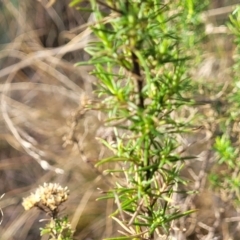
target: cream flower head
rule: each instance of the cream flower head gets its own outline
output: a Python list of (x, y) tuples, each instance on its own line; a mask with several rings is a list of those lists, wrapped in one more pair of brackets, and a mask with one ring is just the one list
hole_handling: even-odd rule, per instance
[(43, 186), (38, 186), (40, 187), (36, 189), (35, 193), (30, 193), (32, 194), (28, 197), (23, 199), (23, 203), (22, 204), (25, 210), (28, 210), (34, 207), (36, 207), (46, 212), (57, 212), (58, 206), (67, 200), (69, 193), (68, 187), (63, 188), (57, 183), (44, 183)]

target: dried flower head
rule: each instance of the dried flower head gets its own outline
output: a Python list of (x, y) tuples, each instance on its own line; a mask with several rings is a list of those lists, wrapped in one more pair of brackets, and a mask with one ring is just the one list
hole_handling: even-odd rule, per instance
[(58, 208), (58, 206), (67, 200), (69, 193), (69, 191), (67, 187), (63, 188), (59, 184), (55, 183), (43, 183), (45, 184), (36, 189), (35, 193), (30, 193), (32, 194), (28, 197), (23, 199), (23, 203), (22, 204), (26, 211), (34, 207), (36, 207), (46, 212), (48, 212), (52, 213), (52, 215), (57, 212)]

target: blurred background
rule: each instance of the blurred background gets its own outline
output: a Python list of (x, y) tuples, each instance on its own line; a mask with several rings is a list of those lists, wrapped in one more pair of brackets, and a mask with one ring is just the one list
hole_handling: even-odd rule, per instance
[[(93, 112), (81, 116), (81, 103), (87, 98), (93, 96), (94, 83), (95, 79), (89, 75), (90, 67), (74, 67), (75, 63), (90, 58), (83, 50), (91, 37), (87, 25), (90, 20), (89, 13), (82, 12), (68, 6), (71, 1), (49, 0), (0, 0), (0, 83), (1, 103), (0, 126), (0, 195), (6, 194), (0, 201), (0, 205), (4, 214), (2, 223), (0, 227), (0, 240), (17, 240), (48, 239), (39, 236), (39, 228), (46, 223), (38, 221), (47, 217), (35, 209), (25, 212), (21, 204), (22, 198), (27, 196), (37, 187), (45, 182), (56, 182), (69, 187), (70, 191), (69, 201), (63, 207), (62, 214), (68, 214), (73, 227), (76, 231), (75, 239), (96, 240), (114, 235), (116, 229), (114, 224), (108, 216), (113, 210), (113, 201), (95, 201), (109, 185), (109, 180), (92, 167), (94, 162), (101, 157), (108, 154), (103, 147), (99, 145), (95, 136), (110, 137), (111, 133), (102, 127), (102, 119), (98, 114)], [(201, 156), (201, 160), (193, 166), (189, 165), (183, 174), (192, 180), (192, 188), (200, 192), (182, 201), (188, 206), (200, 209), (189, 221), (187, 233), (178, 239), (239, 239), (240, 233), (239, 219), (231, 221), (225, 221), (238, 216), (238, 211), (208, 187), (207, 178), (207, 172), (215, 169), (213, 157), (211, 135), (216, 131), (217, 127), (215, 111), (216, 105), (200, 105), (196, 110), (205, 116), (204, 123), (207, 128), (199, 134), (200, 142), (190, 136), (185, 140), (192, 144), (188, 150), (191, 154)], [(197, 100), (207, 102), (219, 93), (223, 96), (220, 107), (224, 112), (224, 92), (232, 80), (232, 69), (235, 46), (225, 24), (228, 20), (228, 16), (232, 11), (234, 5), (240, 2), (231, 0), (211, 0), (209, 10), (205, 12), (205, 26), (206, 36), (201, 44), (201, 53), (196, 67), (190, 71), (196, 82)], [(180, 226), (186, 227), (186, 223), (180, 222)]]

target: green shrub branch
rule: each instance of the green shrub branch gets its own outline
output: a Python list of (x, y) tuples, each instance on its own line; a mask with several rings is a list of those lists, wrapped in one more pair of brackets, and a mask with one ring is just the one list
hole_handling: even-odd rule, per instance
[[(90, 42), (86, 50), (92, 57), (88, 63), (78, 63), (95, 65), (92, 73), (98, 78), (98, 85), (97, 92), (99, 99), (99, 103), (89, 107), (108, 113), (106, 124), (114, 128), (116, 142), (101, 141), (113, 151), (113, 156), (99, 161), (96, 166), (114, 162), (118, 165), (106, 171), (112, 174), (119, 173), (120, 179), (104, 198), (114, 198), (118, 209), (111, 215), (123, 227), (121, 233), (126, 236), (113, 239), (155, 239), (155, 235), (169, 234), (172, 221), (188, 214), (193, 211), (182, 212), (180, 207), (174, 201), (173, 195), (177, 193), (179, 183), (184, 183), (179, 174), (183, 163), (188, 157), (181, 157), (177, 150), (179, 144), (176, 139), (177, 135), (190, 130), (190, 125), (174, 117), (175, 112), (181, 111), (181, 107), (191, 104), (191, 100), (186, 98), (185, 94), (191, 87), (187, 72), (189, 56), (189, 49), (193, 41), (190, 33), (194, 28), (195, 24), (193, 20), (195, 1), (174, 1), (164, 4), (154, 0), (138, 1), (108, 1), (102, 2), (92, 0), (90, 4), (96, 20), (92, 28), (97, 40)], [(111, 12), (108, 16), (112, 19), (105, 24), (106, 9)]]

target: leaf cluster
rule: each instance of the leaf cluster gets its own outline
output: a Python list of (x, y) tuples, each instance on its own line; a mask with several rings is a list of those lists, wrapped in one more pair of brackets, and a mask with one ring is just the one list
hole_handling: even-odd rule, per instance
[[(91, 55), (90, 61), (78, 65), (90, 64), (94, 66), (92, 73), (97, 77), (98, 81), (97, 91), (100, 103), (92, 105), (90, 109), (98, 110), (108, 113), (106, 124), (114, 128), (115, 142), (101, 141), (113, 152), (113, 156), (99, 161), (96, 166), (108, 163), (118, 163), (117, 168), (109, 169), (105, 172), (113, 174), (117, 173), (120, 179), (104, 198), (114, 198), (118, 207), (112, 215), (125, 231), (124, 235), (139, 236), (149, 239), (154, 237), (155, 232), (167, 234), (170, 228), (170, 222), (188, 214), (192, 211), (182, 213), (179, 206), (174, 203), (173, 196), (177, 191), (178, 183), (185, 183), (179, 176), (183, 161), (190, 158), (180, 156), (177, 151), (178, 143), (176, 139), (177, 135), (189, 130), (188, 124), (174, 117), (174, 113), (181, 110), (181, 106), (193, 104), (191, 100), (184, 97), (184, 93), (191, 88), (189, 78), (187, 74), (187, 62), (191, 57), (187, 54), (189, 46), (186, 42), (186, 36), (192, 29), (194, 25), (193, 16), (194, 1), (173, 1), (165, 4), (155, 0), (135, 1), (117, 1), (90, 1), (92, 11), (96, 20), (92, 27), (96, 40), (91, 42), (85, 50)], [(106, 7), (110, 14), (106, 16)]]

